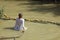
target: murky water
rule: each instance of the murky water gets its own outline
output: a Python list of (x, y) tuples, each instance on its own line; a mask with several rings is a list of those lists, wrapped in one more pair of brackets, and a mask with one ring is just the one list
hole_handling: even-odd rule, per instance
[[(23, 17), (28, 19), (39, 19), (39, 20), (42, 19), (42, 20), (50, 20), (50, 21), (60, 22), (60, 16), (56, 16), (55, 18), (53, 14), (53, 12), (50, 12), (50, 9), (49, 12), (46, 12), (46, 11), (45, 12), (29, 11), (31, 8), (30, 8), (31, 6), (30, 4), (26, 5), (24, 4), (25, 2), (17, 2), (16, 1), (15, 2), (13, 1), (12, 2), (11, 1), (9, 2), (9, 1), (0, 1), (0, 6), (2, 8), (3, 7), (4, 8), (4, 13), (6, 13), (8, 16), (16, 18), (17, 17), (17, 15), (19, 12), (22, 12), (24, 16)], [(21, 36), (21, 37), (15, 40), (60, 40), (60, 26), (54, 25), (54, 24), (43, 24), (43, 23), (25, 22), (25, 25), (28, 28), (25, 33), (23, 34), (23, 36)], [(0, 36), (14, 36), (22, 33), (21, 33), (11, 29), (8, 29), (8, 28), (10, 28), (10, 27), (14, 27), (15, 24), (15, 21), (14, 20), (0, 20)], [(41, 5), (35, 5), (33, 7), (35, 6), (36, 7), (36, 6), (41, 6)], [(43, 14), (43, 13), (46, 13), (46, 14)], [(49, 4), (48, 6), (50, 6)], [(27, 2), (28, 3), (28, 2)], [(7, 29), (6, 28), (7, 28)], [(8, 39), (7, 39), (8, 40)]]
[[(34, 18), (34, 19), (39, 19), (39, 20), (42, 19), (42, 20), (49, 20), (50, 21), (60, 22), (60, 16), (59, 16), (60, 14), (57, 13), (60, 12), (58, 7), (57, 8), (55, 8), (56, 6), (55, 4), (44, 4), (44, 5), (39, 5), (37, 4), (37, 5), (32, 5), (32, 4), (30, 4), (30, 2), (22, 1), (20, 3), (19, 1), (11, 1), (9, 2), (9, 1), (0, 1), (0, 8), (3, 8), (4, 9), (4, 13), (6, 13), (8, 16), (10, 16), (10, 17), (15, 17), (16, 18), (19, 12), (21, 12), (24, 15), (24, 18), (27, 18), (27, 19), (33, 19)], [(56, 10), (55, 9), (56, 9)]]

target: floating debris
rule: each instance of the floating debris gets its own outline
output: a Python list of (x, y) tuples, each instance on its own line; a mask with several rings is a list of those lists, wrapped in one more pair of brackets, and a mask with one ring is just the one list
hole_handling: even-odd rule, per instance
[[(50, 23), (51, 24), (60, 25), (60, 23), (52, 21), (44, 20), (32, 19), (25, 19), (23, 20), (33, 22), (37, 23), (41, 23), (45, 24)], [(16, 18), (10, 18), (12, 17), (8, 18), (1, 18), (4, 20), (16, 20)], [(0, 21), (0, 23), (1, 23), (1, 22)]]

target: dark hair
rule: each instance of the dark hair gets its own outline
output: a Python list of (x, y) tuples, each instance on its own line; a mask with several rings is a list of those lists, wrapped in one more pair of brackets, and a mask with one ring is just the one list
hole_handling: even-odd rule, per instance
[(20, 20), (21, 17), (22, 19), (22, 14), (20, 13), (18, 15)]

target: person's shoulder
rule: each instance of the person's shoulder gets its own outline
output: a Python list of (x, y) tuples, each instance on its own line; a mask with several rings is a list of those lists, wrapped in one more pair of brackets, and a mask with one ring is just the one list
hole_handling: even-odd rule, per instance
[(24, 19), (23, 18), (19, 19), (24, 21)]
[(15, 19), (18, 20), (18, 18)]

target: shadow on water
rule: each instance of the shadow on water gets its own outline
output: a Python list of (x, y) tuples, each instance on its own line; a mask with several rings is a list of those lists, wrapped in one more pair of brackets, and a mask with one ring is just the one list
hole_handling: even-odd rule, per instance
[(58, 5), (53, 6), (55, 7), (47, 6), (29, 6), (31, 7), (27, 10), (29, 11), (40, 12), (45, 12), (41, 14), (45, 14), (51, 12), (52, 12), (54, 16), (60, 16), (60, 5), (56, 4)]
[[(10, 39), (16, 40), (16, 38), (18, 38), (22, 37), (24, 33), (19, 31), (15, 32), (17, 33), (17, 35), (9, 37), (10, 36), (6, 37), (2, 37), (0, 38), (1, 40)], [(15, 28), (13, 27), (5, 27), (7, 28), (3, 28), (7, 30), (12, 30), (17, 31), (13, 29)]]
[(23, 5), (41, 5), (42, 4), (41, 1), (30, 1), (24, 2), (24, 1), (20, 3), (19, 2), (18, 6)]
[(3, 29), (14, 30), (14, 27), (7, 27)]
[[(16, 38), (18, 38), (22, 37), (24, 33), (22, 33), (20, 31), (16, 32), (18, 34), (14, 36), (15, 35), (9, 36), (6, 37), (6, 36), (1, 37), (0, 40), (11, 39), (16, 40)], [(14, 27), (7, 27), (3, 29), (10, 30), (14, 30)], [(16, 30), (15, 29), (15, 31), (16, 31)], [(11, 34), (12, 34), (12, 33), (11, 32)]]
[[(60, 3), (58, 4), (52, 3), (48, 3), (44, 2), (42, 3), (39, 1), (29, 1), (26, 3), (21, 3), (17, 5), (30, 5), (26, 8), (28, 8), (28, 11), (39, 12), (45, 12), (41, 14), (45, 14), (49, 12), (53, 12), (51, 13), (55, 16), (60, 16)], [(50, 4), (53, 4), (51, 7)]]
[(60, 5), (57, 4), (56, 7), (52, 8), (53, 9), (52, 12), (53, 12), (55, 16), (60, 16)]

